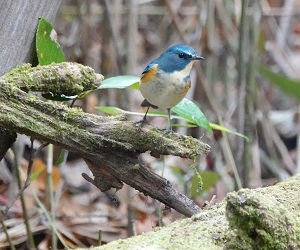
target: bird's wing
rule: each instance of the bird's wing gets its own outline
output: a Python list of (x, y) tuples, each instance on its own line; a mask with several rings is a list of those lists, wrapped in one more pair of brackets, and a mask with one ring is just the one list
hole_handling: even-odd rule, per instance
[[(141, 80), (140, 84), (146, 84), (155, 80), (156, 78), (157, 71), (158, 65), (155, 60), (148, 64), (148, 65), (144, 70), (142, 73)], [(150, 103), (145, 98), (144, 100), (141, 104), (142, 107), (147, 107), (151, 106), (152, 108), (157, 109), (158, 107)]]
[(150, 63), (144, 70), (141, 77), (141, 81), (144, 83), (148, 83), (147, 82), (155, 80), (155, 79), (157, 72), (158, 64), (153, 61), (153, 62)]

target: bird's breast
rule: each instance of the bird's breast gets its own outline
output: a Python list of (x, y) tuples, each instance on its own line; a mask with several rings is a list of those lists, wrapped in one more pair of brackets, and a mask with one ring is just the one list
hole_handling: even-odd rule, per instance
[(176, 71), (169, 73), (167, 73), (161, 70), (157, 69), (156, 76), (152, 76), (152, 74), (146, 77), (144, 76), (141, 78), (140, 91), (147, 101), (156, 106), (163, 109), (166, 108), (171, 108), (179, 103), (183, 99), (190, 87), (190, 72), (191, 66), (180, 71)]

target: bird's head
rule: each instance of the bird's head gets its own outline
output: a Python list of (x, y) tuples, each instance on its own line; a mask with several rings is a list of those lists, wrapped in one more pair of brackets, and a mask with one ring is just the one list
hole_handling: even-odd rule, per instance
[(182, 44), (179, 45), (175, 45), (169, 48), (156, 60), (159, 66), (157, 67), (162, 70), (166, 72), (171, 73), (175, 71), (180, 71), (184, 69), (189, 65), (189, 69), (193, 65), (194, 61), (204, 59), (204, 57), (198, 55), (192, 47)]

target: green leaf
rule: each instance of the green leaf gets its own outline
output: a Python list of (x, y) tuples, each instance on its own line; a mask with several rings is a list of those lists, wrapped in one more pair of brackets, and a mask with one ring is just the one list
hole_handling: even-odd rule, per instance
[[(110, 115), (126, 114), (131, 115), (144, 116), (145, 114), (146, 113), (128, 111), (121, 109), (117, 107), (107, 106), (98, 106), (94, 108)], [(163, 116), (167, 117), (167, 115), (165, 112), (157, 110), (153, 110), (148, 112), (147, 116), (155, 117), (159, 117)], [(172, 117), (177, 119), (181, 119), (185, 120), (185, 119), (179, 116), (172, 116)]]
[(140, 79), (139, 81), (135, 83), (128, 87), (131, 89), (138, 90), (140, 89)]
[(32, 173), (30, 177), (30, 181), (32, 182), (37, 179), (40, 175), (45, 169), (45, 167), (40, 167), (38, 168)]
[[(172, 127), (183, 128), (196, 128), (197, 126), (198, 125), (192, 124), (182, 124), (172, 123)], [(182, 117), (181, 119), (183, 119)]]
[(200, 191), (199, 186), (199, 178), (195, 175), (192, 180), (192, 183), (190, 191), (191, 193), (191, 197), (194, 198), (198, 197), (201, 193), (210, 189), (216, 185), (220, 178), (219, 174), (215, 172), (207, 170), (206, 170), (199, 172), (203, 181), (202, 188)]
[(300, 100), (300, 81), (294, 80), (291, 79), (281, 74), (273, 72), (266, 67), (262, 65), (260, 65), (259, 68), (260, 73), (267, 78), (275, 85), (277, 86), (288, 95), (293, 97), (297, 99), (298, 100)]
[[(117, 107), (107, 106), (99, 106), (94, 108), (101, 111), (107, 114), (112, 115), (124, 114), (133, 115), (144, 116), (144, 113), (138, 112), (133, 112), (124, 110)], [(217, 124), (211, 123), (209, 123), (211, 129), (213, 129), (222, 131), (239, 136), (249, 141), (249, 138), (242, 134)], [(172, 124), (173, 127), (187, 127), (185, 128), (195, 127), (194, 123), (195, 124), (197, 124), (193, 121), (191, 121), (190, 117), (186, 117), (176, 116), (172, 115), (172, 118), (185, 120), (185, 121), (193, 123), (191, 124)], [(147, 116), (157, 117), (158, 116), (163, 116), (167, 117), (167, 115), (165, 112), (157, 110), (153, 110), (148, 112)]]
[(47, 65), (53, 63), (65, 62), (65, 57), (57, 41), (57, 35), (51, 24), (47, 20), (42, 17), (41, 16), (38, 26), (36, 37), (36, 48), (38, 59), (40, 65)]
[(96, 108), (96, 109), (101, 111), (107, 114), (112, 115), (117, 115), (125, 112), (124, 111), (124, 110), (121, 109), (116, 107), (103, 106), (99, 106), (94, 108)]
[(265, 44), (267, 40), (265, 32), (262, 32), (262, 30), (259, 34), (257, 46), (258, 50), (259, 53), (263, 53), (265, 50)]
[(58, 159), (56, 160), (55, 165), (57, 165), (57, 166), (63, 163), (65, 158), (65, 152), (67, 152), (63, 149), (61, 149), (59, 155)]
[(235, 131), (229, 129), (217, 124), (211, 123), (210, 124), (211, 128), (216, 130), (223, 131), (227, 133), (230, 133), (241, 137), (248, 141), (249, 141), (249, 138), (242, 134)]
[(77, 99), (83, 99), (89, 94), (95, 90), (93, 88), (92, 90), (88, 90), (83, 92), (79, 94), (78, 95)]
[(130, 87), (134, 89), (138, 89), (139, 85), (140, 78), (136, 76), (124, 75), (119, 76), (113, 77), (103, 80), (102, 84), (97, 88), (100, 89), (105, 89), (112, 88), (121, 89), (125, 88)]
[(183, 100), (174, 107), (173, 106), (172, 111), (176, 113), (184, 118), (190, 122), (196, 124), (201, 127), (205, 128), (208, 132), (212, 133), (212, 129), (207, 119), (200, 109), (199, 110), (198, 106), (191, 101), (185, 98)]

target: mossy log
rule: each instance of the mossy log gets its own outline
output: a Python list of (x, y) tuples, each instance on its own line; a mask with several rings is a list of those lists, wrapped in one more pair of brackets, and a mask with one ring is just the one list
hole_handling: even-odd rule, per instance
[(145, 194), (150, 196), (162, 202), (168, 206), (187, 216), (191, 216), (199, 211), (199, 207), (186, 197), (175, 190), (167, 180), (154, 173), (149, 169), (141, 164), (139, 160), (139, 154), (148, 151), (153, 155), (157, 157), (161, 155), (173, 155), (188, 158), (193, 158), (197, 155), (205, 154), (210, 150), (209, 146), (194, 138), (173, 133), (166, 133), (146, 124), (140, 131), (134, 122), (127, 120), (125, 116), (102, 116), (84, 113), (80, 108), (71, 108), (60, 102), (45, 101), (26, 92), (31, 90), (45, 92), (50, 92), (55, 94), (64, 93), (78, 94), (84, 91), (97, 88), (101, 82), (103, 76), (94, 72), (91, 68), (74, 63), (62, 63), (45, 66), (32, 67), (26, 64), (12, 70), (0, 78), (0, 126), (13, 132), (22, 133), (39, 140), (61, 146), (66, 149), (79, 154), (84, 158), (94, 175), (94, 179), (84, 174), (84, 178), (92, 183), (102, 191), (112, 188), (121, 189), (124, 182)]
[(155, 229), (151, 232), (124, 240), (119, 240), (100, 247), (93, 248), (94, 250), (127, 249), (163, 249), (216, 250), (220, 249), (241, 250), (249, 249), (266, 250), (273, 250), (300, 249), (300, 174), (273, 186), (262, 188), (252, 189), (243, 189), (237, 192), (229, 193), (224, 201), (198, 213), (191, 218), (179, 220), (165, 227)]

